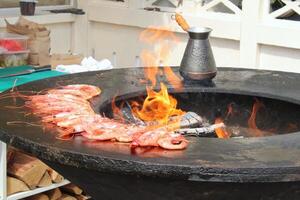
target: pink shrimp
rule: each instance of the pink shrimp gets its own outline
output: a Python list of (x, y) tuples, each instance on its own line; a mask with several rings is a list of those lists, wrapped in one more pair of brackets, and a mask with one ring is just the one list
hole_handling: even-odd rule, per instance
[(131, 147), (134, 148), (139, 146), (143, 147), (147, 147), (151, 146), (154, 147), (158, 146), (165, 149), (174, 150), (184, 149), (188, 146), (188, 142), (182, 135), (171, 132), (170, 133), (167, 129), (161, 128), (157, 129), (146, 132), (132, 142)]
[(43, 95), (39, 95), (31, 96), (30, 95), (29, 100), (34, 103), (41, 102), (61, 101), (67, 102), (80, 103), (89, 103), (86, 100), (76, 96), (68, 94), (47, 94)]
[(127, 143), (131, 142), (136, 138), (138, 137), (145, 132), (146, 128), (144, 127), (132, 126), (128, 126), (121, 129), (119, 130), (119, 134), (117, 135), (115, 139), (119, 142)]
[(154, 146), (159, 146), (158, 144), (158, 140), (166, 134), (169, 133), (166, 130), (162, 129), (158, 129), (154, 130), (148, 131), (144, 133), (139, 137), (133, 140), (132, 144), (131, 142), (131, 147), (134, 148), (139, 146), (144, 147), (151, 146), (156, 147)]
[(86, 92), (79, 90), (63, 89), (52, 89), (54, 90), (49, 90), (48, 93), (49, 94), (66, 95), (71, 95), (82, 98), (83, 99), (87, 100), (93, 97), (94, 96), (90, 96), (92, 95), (86, 93)]
[[(55, 124), (59, 122), (75, 118), (76, 117), (82, 117), (83, 115), (83, 114), (76, 111), (72, 112), (62, 112), (55, 115), (52, 114), (48, 115), (42, 117), (42, 121), (44, 122), (53, 123)], [(85, 114), (84, 116), (86, 116)]]
[(185, 149), (188, 145), (188, 141), (182, 135), (174, 133), (169, 133), (167, 134), (166, 134), (157, 141), (158, 145), (163, 148), (165, 149), (174, 150), (178, 150)]
[(83, 132), (84, 130), (82, 126), (82, 122), (81, 124), (82, 119), (81, 118), (86, 116), (82, 115), (78, 115), (80, 116), (75, 116), (69, 117), (69, 118), (56, 123), (57, 126), (63, 128), (68, 128), (68, 129), (72, 128), (75, 133)]
[(118, 124), (111, 123), (111, 122), (97, 115), (94, 116), (86, 119), (83, 119), (82, 123), (82, 127), (84, 131), (80, 134), (84, 137), (91, 140), (97, 140), (101, 141), (112, 140), (115, 138), (116, 133), (114, 129), (116, 128)]
[(83, 129), (86, 131), (82, 133), (82, 137), (83, 136), (89, 139), (100, 140), (116, 140), (120, 142), (124, 142), (127, 143), (133, 141), (135, 134), (139, 133), (144, 130), (144, 128), (133, 126), (128, 125), (113, 121), (113, 120), (99, 116), (100, 115), (95, 115), (94, 117), (85, 119), (83, 121)]
[(101, 94), (101, 89), (95, 86), (82, 84), (74, 84), (76, 85), (71, 85), (63, 86), (62, 89), (65, 90), (78, 90), (83, 93), (85, 93), (85, 97), (86, 95), (87, 99), (89, 99), (93, 97), (97, 96)]
[(86, 138), (91, 140), (104, 141), (114, 140), (116, 136), (117, 132), (115, 130), (111, 129), (95, 129), (91, 135), (90, 133), (83, 131), (81, 134), (82, 136)]
[(164, 128), (160, 127), (150, 127), (130, 125), (115, 121), (97, 114), (93, 110), (88, 100), (95, 96), (99, 95), (101, 91), (98, 87), (80, 84), (78, 85), (73, 85), (63, 86), (57, 89), (52, 89), (43, 94), (22, 97), (29, 101), (25, 102), (25, 106), (31, 109), (33, 113), (40, 117), (43, 122), (56, 126), (59, 133), (57, 137), (58, 139), (67, 140), (71, 139), (76, 135), (80, 135), (90, 140), (101, 141), (116, 141), (126, 143), (131, 143), (130, 147), (159, 147), (172, 150), (183, 149), (187, 148), (188, 142), (182, 135), (171, 132)]

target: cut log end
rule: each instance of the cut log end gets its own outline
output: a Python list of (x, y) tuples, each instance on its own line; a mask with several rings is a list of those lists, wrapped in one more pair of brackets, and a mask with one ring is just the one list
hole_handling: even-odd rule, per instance
[(46, 193), (49, 198), (49, 200), (57, 200), (62, 197), (62, 193), (60, 189), (58, 188), (55, 189), (47, 192)]
[(71, 184), (66, 185), (61, 188), (62, 190), (68, 193), (74, 195), (72, 194), (77, 195), (81, 195), (83, 192), (83, 190), (77, 186), (71, 183)]
[(37, 194), (39, 195), (35, 195), (27, 198), (24, 200), (49, 200), (49, 197), (45, 194)]
[(28, 186), (22, 181), (12, 177), (7, 177), (7, 195), (11, 195), (19, 192), (23, 192), (28, 191), (30, 190)]

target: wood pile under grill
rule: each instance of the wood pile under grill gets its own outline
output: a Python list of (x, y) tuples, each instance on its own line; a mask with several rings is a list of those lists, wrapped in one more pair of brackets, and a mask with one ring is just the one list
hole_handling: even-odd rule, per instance
[[(7, 155), (7, 171), (8, 175), (7, 180), (7, 195), (17, 194), (16, 193), (29, 191), (34, 189), (46, 187), (50, 186), (56, 183), (61, 183), (65, 180), (64, 177), (54, 170), (49, 167), (41, 161), (18, 150), (13, 148), (9, 148)], [(52, 190), (47, 192), (30, 197), (25, 199), (32, 200), (74, 200), (80, 200), (89, 199), (83, 194), (83, 190), (77, 186), (70, 184)]]

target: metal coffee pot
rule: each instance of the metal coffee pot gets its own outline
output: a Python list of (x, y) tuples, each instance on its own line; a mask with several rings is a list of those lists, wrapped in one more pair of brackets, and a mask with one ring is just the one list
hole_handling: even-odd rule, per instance
[(197, 81), (206, 80), (210, 80), (215, 77), (217, 73), (217, 69), (215, 61), (209, 40), (209, 36), (212, 30), (212, 29), (205, 27), (191, 27), (188, 31), (190, 38), (187, 45), (180, 67), (180, 73), (183, 78), (187, 80)]

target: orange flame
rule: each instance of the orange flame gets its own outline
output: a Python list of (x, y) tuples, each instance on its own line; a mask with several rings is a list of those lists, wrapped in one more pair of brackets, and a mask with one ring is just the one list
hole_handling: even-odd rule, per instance
[[(215, 128), (216, 135), (217, 133), (218, 138), (226, 139), (230, 138), (231, 133), (230, 135), (228, 132), (224, 129), (226, 128), (217, 128), (216, 130)], [(216, 118), (215, 123), (216, 124), (220, 124), (224, 122), (222, 118), (218, 117), (220, 118)]]
[(173, 32), (163, 27), (150, 27), (142, 32), (140, 36), (140, 40), (145, 43), (150, 45), (154, 45), (154, 50), (150, 50), (144, 49), (141, 54), (141, 59), (144, 66), (146, 66), (144, 71), (146, 80), (147, 79), (152, 85), (147, 87), (147, 97), (141, 105), (137, 102), (131, 102), (132, 106), (132, 111), (135, 116), (145, 121), (150, 122), (157, 122), (160, 124), (167, 124), (172, 116), (180, 116), (184, 114), (183, 110), (176, 109), (177, 105), (177, 101), (175, 98), (168, 94), (168, 90), (165, 84), (160, 83), (161, 91), (157, 92), (152, 89), (157, 85), (157, 76), (161, 74), (162, 71), (163, 73), (170, 84), (176, 89), (182, 89), (182, 82), (180, 78), (176, 76), (176, 75), (169, 66), (164, 67), (163, 70), (159, 70), (158, 66), (161, 64), (165, 65), (172, 51), (172, 46), (179, 41)]
[(161, 84), (161, 90), (162, 91), (158, 92), (153, 91), (150, 87), (147, 87), (147, 96), (143, 104), (141, 109), (139, 109), (137, 104), (132, 104), (132, 109), (135, 116), (145, 121), (156, 121), (160, 123), (161, 124), (167, 124), (171, 116), (180, 116), (184, 114), (183, 110), (177, 109), (176, 110), (177, 105), (177, 102), (175, 98), (173, 98), (170, 94), (169, 96), (167, 88), (162, 82)]
[(226, 118), (230, 117), (230, 116), (234, 115), (233, 103), (230, 103), (227, 107), (227, 111), (228, 109), (226, 116)]
[(158, 67), (154, 67), (157, 66), (156, 61), (155, 55), (152, 53), (146, 50), (143, 50), (141, 54), (141, 58), (144, 65), (145, 66), (144, 71), (145, 77), (151, 82), (152, 86), (155, 86), (157, 82), (156, 79), (156, 78), (158, 71)]
[(258, 100), (256, 99), (252, 109), (252, 112), (250, 117), (248, 121), (248, 125), (251, 130), (256, 137), (263, 136), (263, 131), (260, 130), (257, 126), (256, 121), (257, 113), (258, 113), (260, 109), (264, 107), (264, 104)]
[(166, 63), (169, 58), (172, 51), (172, 46), (178, 43), (179, 39), (175, 36), (174, 32), (171, 31), (164, 27), (151, 27), (141, 32), (140, 37), (140, 41), (141, 41), (147, 44), (154, 45), (154, 50), (150, 50), (144, 49), (141, 54), (141, 59), (144, 66), (146, 66), (145, 71), (145, 76), (151, 83), (154, 88), (157, 83), (156, 77), (159, 73), (158, 66), (161, 64), (165, 65), (164, 69), (164, 73), (166, 77), (169, 82), (173, 87), (173, 88), (178, 89), (182, 88), (182, 82), (180, 78), (172, 71), (171, 67), (167, 66), (166, 67)]
[(171, 67), (166, 66), (165, 68), (164, 66), (164, 72), (167, 80), (173, 87), (174, 88), (178, 91), (181, 91), (183, 87), (181, 79), (175, 74), (171, 68)]

